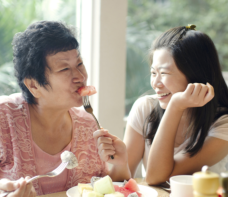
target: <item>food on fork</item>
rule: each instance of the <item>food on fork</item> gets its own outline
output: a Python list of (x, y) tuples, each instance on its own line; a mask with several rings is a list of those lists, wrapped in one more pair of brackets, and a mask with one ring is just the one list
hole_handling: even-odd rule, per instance
[(112, 181), (112, 180), (109, 175), (106, 176), (98, 180), (94, 183), (94, 191), (98, 192), (102, 194), (107, 194), (114, 193), (115, 191)]
[(84, 87), (80, 87), (77, 91), (81, 96), (90, 96), (96, 93), (97, 93), (97, 92), (94, 86), (82, 86)]
[(68, 151), (64, 151), (61, 155), (61, 158), (62, 162), (68, 162), (68, 164), (66, 168), (68, 169), (72, 169), (78, 166), (78, 161), (76, 157), (72, 152)]

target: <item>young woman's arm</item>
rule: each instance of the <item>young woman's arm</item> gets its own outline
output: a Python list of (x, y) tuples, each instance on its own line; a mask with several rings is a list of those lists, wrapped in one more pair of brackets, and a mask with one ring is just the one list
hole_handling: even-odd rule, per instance
[(125, 132), (124, 141), (126, 145), (128, 156), (128, 162), (131, 173), (131, 176), (134, 177), (136, 171), (139, 163), (143, 157), (144, 153), (145, 141), (142, 135), (141, 135), (137, 132), (129, 125), (127, 124)]
[(214, 94), (213, 88), (211, 85), (195, 84), (189, 84), (187, 88), (184, 92), (180, 92), (173, 95), (167, 107), (156, 134), (151, 147), (148, 158), (146, 179), (147, 183), (152, 185), (161, 183), (169, 179), (169, 177), (178, 174), (190, 174), (194, 172), (199, 170), (204, 165), (212, 165), (216, 163), (222, 159), (228, 152), (228, 142), (212, 137), (208, 137), (204, 144), (202, 149), (194, 156), (190, 158), (188, 154), (184, 154), (182, 152), (174, 156), (174, 146), (177, 129), (182, 115), (184, 110), (188, 108), (204, 106), (207, 103), (213, 98)]

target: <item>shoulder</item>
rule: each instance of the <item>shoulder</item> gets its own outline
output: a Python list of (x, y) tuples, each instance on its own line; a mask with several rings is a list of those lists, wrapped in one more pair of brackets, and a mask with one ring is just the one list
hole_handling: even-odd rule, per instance
[(8, 96), (3, 95), (5, 96), (0, 96), (0, 105), (10, 104), (11, 105), (19, 105), (25, 103), (26, 103), (26, 102), (23, 97), (21, 93), (14, 93), (16, 94), (12, 94)]
[(143, 96), (137, 99), (133, 105), (132, 108), (131, 112), (132, 111), (141, 111), (143, 113), (151, 112), (153, 109), (157, 100), (155, 96), (156, 95), (145, 95), (147, 96)]
[(20, 115), (24, 114), (24, 115), (28, 113), (26, 110), (27, 107), (24, 105), (27, 105), (27, 103), (24, 99), (21, 93), (17, 93), (7, 96), (0, 96), (0, 112), (1, 114), (6, 116), (7, 114), (11, 114), (16, 117), (20, 116)]
[(209, 136), (215, 137), (228, 141), (228, 114), (226, 114), (222, 116), (215, 121), (212, 125), (209, 131)]
[(142, 134), (143, 126), (147, 118), (153, 110), (156, 102), (157, 100), (155, 97), (155, 95), (145, 95), (147, 96), (143, 96), (137, 99), (133, 105), (131, 110), (127, 119), (128, 124), (136, 131), (141, 134)]

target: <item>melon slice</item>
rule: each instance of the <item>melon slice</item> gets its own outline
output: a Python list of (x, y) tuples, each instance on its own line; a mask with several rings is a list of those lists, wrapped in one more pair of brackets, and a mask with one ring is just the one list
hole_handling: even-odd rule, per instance
[(114, 193), (115, 191), (112, 181), (112, 180), (109, 175), (106, 176), (98, 180), (94, 183), (94, 191), (98, 192), (102, 194), (107, 194)]
[(83, 190), (88, 190), (93, 191), (93, 187), (91, 185), (80, 183), (78, 183), (78, 186), (80, 194), (84, 193), (83, 192)]
[(94, 86), (82, 86), (84, 87), (80, 87), (77, 91), (81, 96), (90, 96), (96, 93), (97, 93), (97, 92)]
[(104, 197), (104, 195), (94, 191), (84, 189), (82, 195), (82, 197)]
[(124, 197), (124, 194), (123, 194), (119, 192), (114, 192), (116, 193), (106, 194), (105, 193), (104, 197)]

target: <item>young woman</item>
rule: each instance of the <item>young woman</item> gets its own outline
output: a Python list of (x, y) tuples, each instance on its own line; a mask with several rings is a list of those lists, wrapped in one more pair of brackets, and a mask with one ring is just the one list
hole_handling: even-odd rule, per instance
[[(214, 44), (208, 36), (200, 31), (196, 31), (194, 25), (173, 28), (165, 32), (157, 38), (153, 44), (150, 55), (151, 63), (151, 85), (157, 95), (150, 95), (139, 98), (133, 106), (129, 115), (124, 140), (127, 148), (128, 156), (128, 163), (133, 177), (139, 163), (143, 158), (143, 163), (146, 170), (146, 181), (152, 185), (159, 184), (166, 181), (173, 175), (186, 174), (191, 174), (200, 170), (203, 165), (211, 166), (211, 170), (219, 173), (227, 170), (226, 164), (228, 163), (228, 91), (227, 86), (222, 75), (217, 53)], [(104, 157), (104, 151), (101, 151), (103, 144), (108, 143), (100, 137), (99, 143), (102, 158), (109, 162), (109, 157)], [(103, 131), (95, 132), (96, 138)]]

